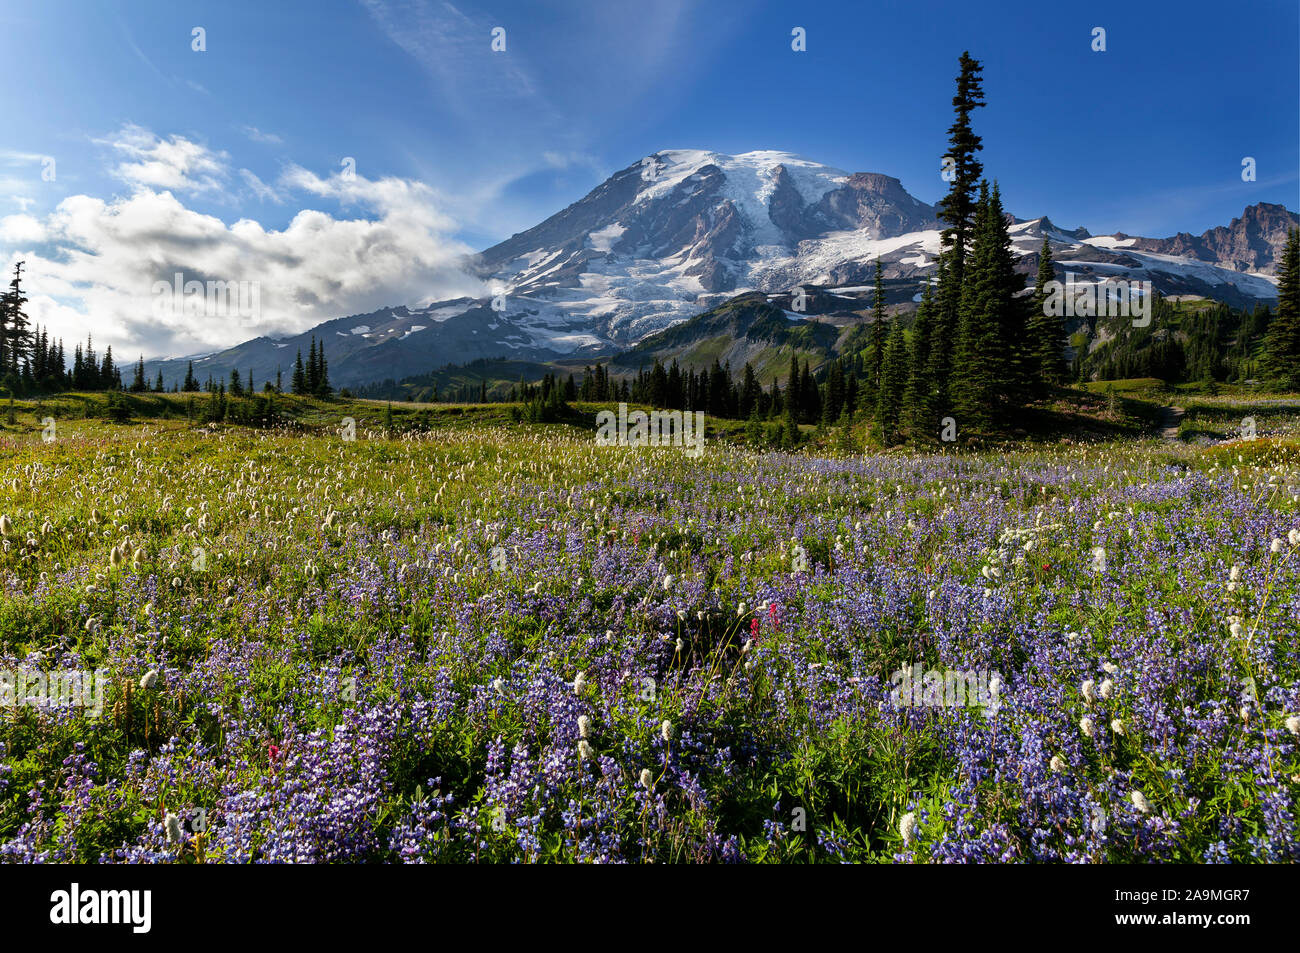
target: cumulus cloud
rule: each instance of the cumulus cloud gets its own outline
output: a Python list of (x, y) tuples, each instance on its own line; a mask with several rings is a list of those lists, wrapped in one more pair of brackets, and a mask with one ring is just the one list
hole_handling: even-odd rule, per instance
[[(439, 210), (439, 197), (424, 183), (395, 178), (369, 179), (359, 173), (338, 173), (325, 177), (291, 165), (272, 189), (250, 172), (242, 177), (254, 190), (309, 202), (315, 199), (337, 202), (339, 215), (304, 207), (281, 229), (268, 229), (251, 217), (230, 223), (188, 207), (176, 192), (205, 191), (204, 181), (226, 175), (220, 155), (175, 136), (163, 141), (144, 130), (132, 131), (125, 178), (135, 186), (130, 194), (106, 200), (85, 195), (69, 196), (43, 219), (25, 213), (0, 217), (0, 242), (23, 248), (9, 259), (26, 258), (30, 316), (70, 342), (92, 331), (97, 342), (114, 345), (119, 354), (174, 355), (224, 348), (256, 336), (298, 333), (324, 320), (400, 303), (419, 305), (446, 298), (487, 293), (481, 282), (461, 269), (472, 249), (449, 237), (456, 224)], [(258, 288), (260, 314), (209, 318), (155, 309), (155, 283), (173, 283), (177, 272), (187, 281), (251, 282)]]
[(149, 130), (128, 123), (112, 138), (100, 141), (124, 157), (113, 169), (114, 175), (131, 185), (185, 192), (198, 193), (219, 190), (228, 176), (228, 155), (223, 152), (214, 152), (202, 145), (174, 135), (164, 141)]

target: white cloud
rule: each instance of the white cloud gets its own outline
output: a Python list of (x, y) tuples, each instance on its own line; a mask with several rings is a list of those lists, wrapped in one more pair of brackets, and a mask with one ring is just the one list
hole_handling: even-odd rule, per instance
[(238, 171), (241, 177), (259, 200), (269, 200), (282, 205), (285, 200), (276, 189), (262, 181), (257, 175), (250, 170), (242, 168)]
[(219, 190), (228, 175), (227, 153), (213, 151), (202, 145), (175, 135), (163, 140), (148, 130), (133, 124), (125, 124), (113, 138), (101, 141), (126, 158), (112, 170), (114, 175), (131, 185), (195, 193)]
[[(272, 189), (246, 169), (239, 172), (251, 189), (288, 198), (294, 194), (336, 201), (351, 218), (303, 207), (282, 230), (269, 229), (249, 217), (230, 223), (187, 207), (164, 183), (177, 182), (190, 189), (224, 169), (215, 154), (178, 136), (163, 140), (133, 126), (126, 151), (134, 168), (125, 176), (137, 186), (130, 195), (106, 200), (85, 195), (68, 196), (44, 219), (21, 213), (0, 218), (0, 240), (16, 250), (9, 260), (26, 259), (30, 317), (70, 343), (93, 332), (96, 342), (113, 345), (119, 355), (163, 356), (221, 349), (262, 334), (298, 333), (322, 321), (398, 303), (418, 305), (445, 298), (485, 293), (482, 283), (462, 270), (463, 258), (473, 250), (449, 237), (456, 224), (439, 209), (440, 198), (424, 183), (394, 178), (371, 180), (359, 174), (323, 177), (292, 165)], [(171, 282), (178, 271), (188, 280), (257, 283), (261, 312), (255, 319), (154, 313), (154, 282)]]
[(246, 137), (255, 142), (278, 145), (283, 143), (282, 138), (276, 134), (265, 132), (254, 126), (247, 125), (242, 127), (241, 131)]
[(18, 214), (0, 218), (0, 242), (11, 244), (37, 243), (44, 240), (45, 231), (41, 223), (31, 215), (25, 214)]
[[(434, 3), (429, 0), (362, 0), (362, 4), (388, 39), (417, 61), (433, 80), (448, 106), (464, 115), (481, 118), (485, 102), (527, 103), (530, 109), (552, 115), (554, 111), (544, 100), (531, 70), (516, 48), (511, 48), (509, 29), (487, 16), (466, 14), (449, 2)], [(506, 30), (506, 51), (492, 52), (493, 30), (500, 26)]]

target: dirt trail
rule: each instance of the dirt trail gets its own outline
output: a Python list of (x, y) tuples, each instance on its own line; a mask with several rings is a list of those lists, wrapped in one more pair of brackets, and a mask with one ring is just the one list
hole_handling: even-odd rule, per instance
[(1168, 406), (1162, 409), (1161, 418), (1159, 425), (1162, 438), (1168, 440), (1178, 440), (1179, 427), (1184, 415), (1184, 409), (1180, 407)]

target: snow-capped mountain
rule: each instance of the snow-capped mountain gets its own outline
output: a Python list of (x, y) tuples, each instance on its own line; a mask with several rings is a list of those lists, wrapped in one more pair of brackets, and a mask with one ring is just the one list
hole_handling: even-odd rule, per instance
[(545, 315), (581, 316), (593, 334), (622, 347), (746, 290), (783, 291), (796, 284), (858, 279), (864, 252), (873, 256), (900, 236), (922, 234), (936, 225), (935, 209), (909, 195), (897, 179), (877, 174), (852, 174), (780, 152), (754, 152), (736, 156), (690, 150), (661, 152), (617, 173), (580, 201), (529, 230), (481, 253), (478, 271), (506, 296), (508, 316), (515, 307)]
[[(776, 300), (801, 285), (826, 289), (845, 315), (862, 308), (878, 257), (896, 291), (901, 279), (921, 280), (933, 271), (941, 240), (935, 208), (909, 195), (898, 179), (877, 173), (849, 173), (782, 152), (752, 152), (734, 156), (698, 150), (672, 150), (653, 154), (615, 174), (583, 198), (538, 225), (486, 250), (467, 263), (494, 290), (491, 298), (435, 302), (419, 309), (400, 306), (329, 321), (309, 332), (326, 341), (332, 379), (341, 386), (417, 374), (450, 363), (497, 357), (537, 361), (605, 356), (745, 292), (758, 291)], [(1066, 230), (1044, 217), (1016, 221), (1010, 230), (1023, 273), (1033, 275), (1044, 236), (1048, 238), (1059, 275), (1069, 270), (1078, 280), (1149, 279), (1162, 294), (1199, 294), (1240, 306), (1277, 297), (1273, 270), (1288, 228), (1300, 226), (1300, 216), (1278, 205), (1255, 205), (1226, 227), (1164, 239), (1091, 235), (1084, 229)], [(231, 367), (252, 371), (258, 380), (272, 378), (278, 365), (287, 375), (298, 347), (307, 350), (309, 334), (274, 341), (263, 337), (196, 362), (196, 375), (228, 375)], [(150, 377), (161, 366), (168, 381), (184, 374), (184, 361), (149, 365)]]

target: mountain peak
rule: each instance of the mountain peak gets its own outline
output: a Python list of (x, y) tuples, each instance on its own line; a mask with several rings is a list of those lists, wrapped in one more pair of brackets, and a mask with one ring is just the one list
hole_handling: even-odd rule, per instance
[[(898, 178), (877, 172), (846, 172), (785, 151), (759, 150), (733, 155), (700, 149), (668, 149), (639, 159), (548, 219), (475, 256), (473, 265), (492, 290), (492, 297), (438, 301), (415, 309), (401, 305), (327, 322), (312, 330), (327, 342), (332, 375), (341, 386), (403, 376), (452, 363), (501, 358), (534, 362), (595, 358), (623, 349), (751, 291), (768, 303), (782, 300), (795, 287), (821, 289), (827, 313), (850, 323), (866, 309), (878, 259), (892, 293), (908, 292), (933, 274), (942, 239), (935, 208), (909, 194)], [(1022, 273), (1033, 268), (1045, 237), (1059, 269), (1093, 280), (1123, 275), (1152, 281), (1163, 294), (1200, 294), (1239, 306), (1276, 298), (1276, 281), (1270, 277), (1288, 227), (1300, 224), (1296, 214), (1280, 206), (1259, 202), (1225, 227), (1160, 240), (1118, 235), (1093, 237), (1085, 228), (1064, 229), (1045, 217), (1010, 222), (1011, 243)], [(210, 370), (252, 370), (259, 379), (272, 378), (307, 335), (275, 341), (250, 341), (203, 363)], [(831, 334), (814, 320), (801, 335)], [(724, 352), (744, 360), (743, 348)]]

